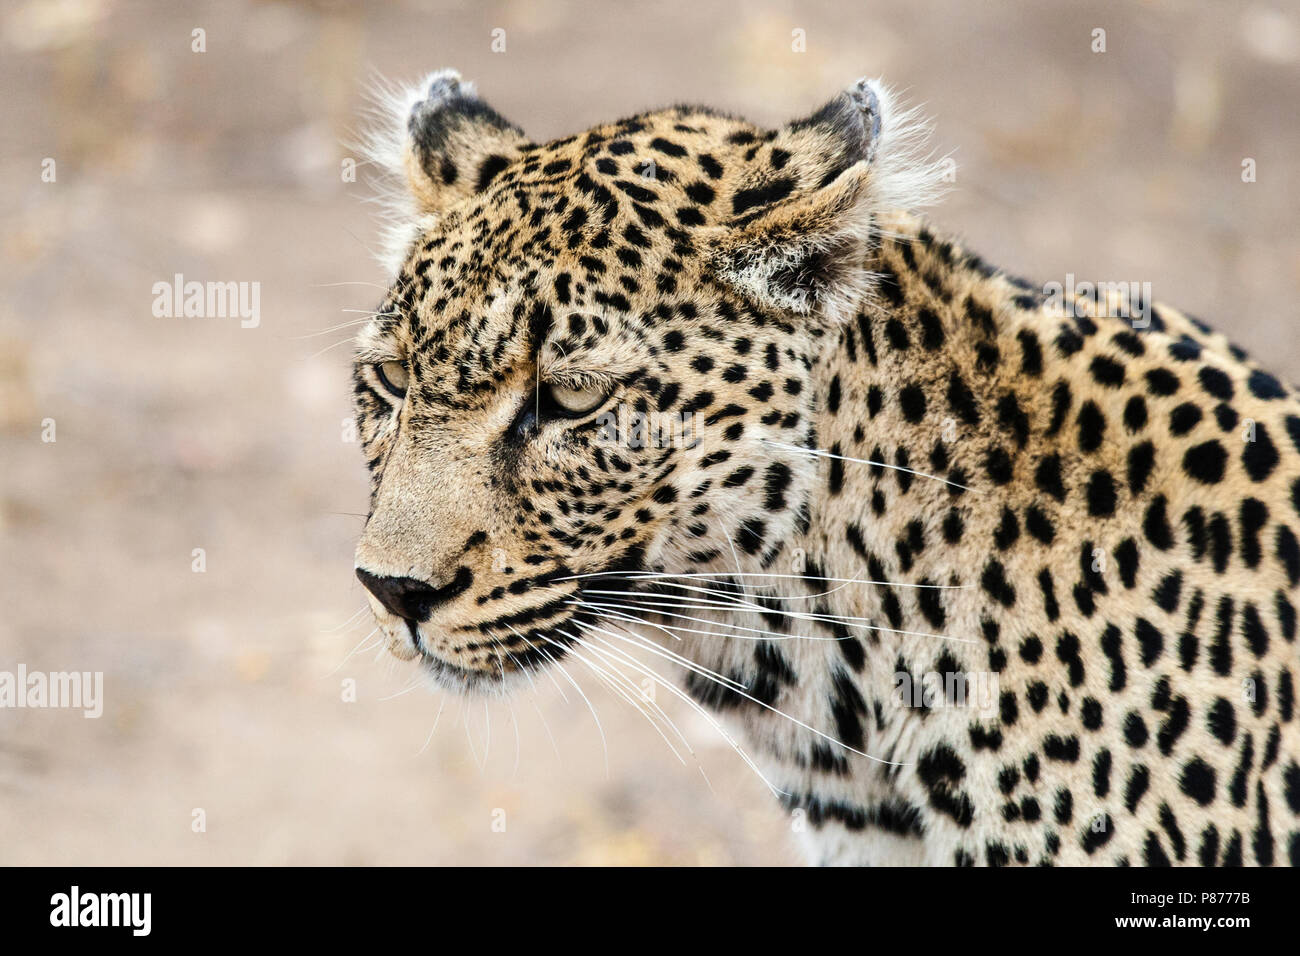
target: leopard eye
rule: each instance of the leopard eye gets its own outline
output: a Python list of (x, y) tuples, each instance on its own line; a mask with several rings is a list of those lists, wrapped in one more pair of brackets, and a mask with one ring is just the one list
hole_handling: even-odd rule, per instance
[(374, 365), (376, 374), (380, 382), (394, 397), (403, 398), (406, 394), (409, 376), (407, 368), (404, 362), (393, 360)]
[(594, 410), (604, 402), (608, 394), (603, 388), (595, 387), (575, 389), (555, 384), (547, 385), (550, 396), (558, 410), (564, 414), (573, 417), (581, 416)]

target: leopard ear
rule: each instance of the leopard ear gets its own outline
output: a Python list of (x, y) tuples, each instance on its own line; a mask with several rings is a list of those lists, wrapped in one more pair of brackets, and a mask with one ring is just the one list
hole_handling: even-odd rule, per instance
[(881, 215), (895, 211), (912, 212), (935, 201), (942, 194), (945, 165), (927, 152), (928, 127), (916, 109), (898, 110), (893, 94), (878, 81), (862, 77), (811, 115), (780, 128), (770, 140), (769, 161), (733, 195), (733, 209), (742, 215), (710, 239), (716, 269), (723, 278), (760, 306), (837, 321), (851, 317), (864, 298), (871, 294), (874, 278), (866, 265)]
[(790, 155), (802, 181), (811, 186), (825, 186), (857, 162), (874, 163), (882, 135), (884, 113), (889, 103), (889, 94), (878, 82), (862, 77), (809, 116), (790, 123), (777, 132), (771, 146)]
[(849, 319), (869, 292), (872, 277), (865, 264), (872, 237), (871, 205), (868, 199), (869, 171), (867, 161), (858, 161), (839, 174), (828, 186), (817, 188), (751, 216), (731, 227), (720, 227), (711, 238), (713, 267), (721, 278), (761, 308), (817, 318), (834, 323)]
[(455, 70), (443, 70), (427, 78), (420, 88), (421, 95), (408, 101), (405, 117), (405, 140), (402, 160), (409, 187), (422, 212), (437, 214), (459, 201), (484, 190), (498, 173), (515, 159), (528, 141), (522, 130), (506, 120), (478, 96), (472, 84), (463, 81)]
[(369, 132), (360, 146), (383, 177), (378, 185), (387, 202), (389, 225), (387, 259), (390, 265), (399, 264), (408, 244), (421, 225), (442, 214), (457, 203), (485, 189), (497, 175), (531, 145), (525, 134), (478, 97), (473, 84), (463, 81), (455, 69), (435, 72), (414, 88), (393, 87), (376, 90), (375, 97), (383, 125)]

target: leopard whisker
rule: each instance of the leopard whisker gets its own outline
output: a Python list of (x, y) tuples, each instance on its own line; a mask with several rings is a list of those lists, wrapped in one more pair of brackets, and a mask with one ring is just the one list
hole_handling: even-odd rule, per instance
[[(601, 682), (622, 699), (626, 701), (643, 716), (663, 739), (675, 757), (685, 766), (686, 762), (653, 715), (648, 711), (620, 684), (619, 680), (636, 690), (636, 685), (611, 663), (607, 668), (588, 660), (570, 648), (569, 652), (587, 667)], [(577, 644), (597, 654), (599, 650), (571, 633), (557, 629), (557, 632), (569, 638)], [(680, 737), (680, 732), (663, 714), (663, 718)]]
[(445, 694), (441, 696), (438, 710), (435, 716), (435, 720), (428, 734), (424, 743), (417, 752), (417, 756), (422, 755), (428, 747), (431, 742), (439, 724), (447, 699)]
[(611, 577), (617, 580), (639, 580), (665, 578), (694, 578), (707, 579), (741, 577), (792, 579), (834, 583), (838, 582), (917, 589), (969, 589), (971, 585), (945, 585), (887, 581), (855, 578), (840, 578), (795, 574), (784, 574), (761, 572), (684, 572), (678, 573), (647, 571), (624, 572), (620, 571), (599, 571), (554, 578), (555, 582), (598, 577)]
[[(556, 689), (565, 705), (569, 704), (568, 698), (559, 684), (549, 670), (543, 669), (542, 673), (546, 674)], [(522, 634), (517, 631), (513, 626), (507, 625), (507, 627), (529, 646), (530, 649), (543, 653), (545, 653), (530, 641)]]
[(309, 284), (308, 288), (329, 288), (353, 285), (363, 285), (378, 289), (386, 293), (388, 291), (388, 287), (377, 283), (366, 281), (357, 280), (328, 283), (314, 284)]
[[(608, 744), (606, 736), (594, 706), (585, 693), (574, 679), (555, 657), (544, 648), (536, 649), (551, 662), (570, 683), (588, 706), (601, 738), (606, 774), (609, 775)], [(546, 642), (562, 648), (563, 646), (543, 635), (538, 635)], [(523, 635), (519, 633), (521, 639), (533, 646)], [(510, 630), (515, 630), (512, 626)]]
[(862, 756), (881, 764), (891, 766), (906, 766), (910, 764), (904, 762), (892, 761), (874, 756), (851, 746), (824, 732), (819, 730), (772, 705), (768, 704), (743, 690), (732, 689), (733, 692), (788, 720), (798, 726), (857, 755)]
[[(701, 676), (722, 684), (730, 684), (740, 688), (748, 686), (667, 649), (651, 643), (647, 644), (638, 636), (637, 644), (652, 649), (655, 654)], [(607, 614), (598, 614), (598, 618), (618, 623), (620, 627), (625, 620), (634, 623), (649, 624), (633, 617), (617, 618)], [(611, 636), (622, 640), (613, 632), (589, 623), (578, 621), (579, 626), (585, 625)]]
[(407, 694), (423, 686), (422, 673), (417, 672), (410, 680), (406, 686), (400, 690), (378, 699), (380, 702), (385, 702)]
[(743, 747), (729, 734), (721, 723), (704, 707), (657, 672), (639, 663), (633, 662), (633, 667), (653, 680), (676, 697), (684, 701), (697, 714), (701, 715), (773, 794), (779, 796), (789, 796), (788, 792), (778, 787), (768, 779)]
[(466, 717), (463, 723), (472, 760), (481, 773), (484, 768), (478, 757), (476, 748), (475, 748), (471, 730), (469, 717), (465, 712), (465, 706), (463, 704), (461, 714)]
[[(286, 337), (291, 340), (304, 340), (344, 330), (368, 323), (372, 318), (391, 313), (367, 313), (362, 319), (351, 320), (329, 328), (313, 331), (305, 334)], [(344, 310), (342, 311), (356, 312), (361, 310)]]
[[(800, 635), (782, 634), (778, 632), (745, 627), (721, 621), (711, 621), (671, 614), (652, 608), (642, 606), (630, 608), (670, 617), (679, 617), (697, 622), (753, 632), (759, 636), (723, 634), (710, 630), (703, 630), (676, 625), (656, 625), (638, 618), (629, 618), (637, 623), (689, 634), (698, 634), (715, 637), (734, 638), (738, 640), (770, 640), (774, 641), (793, 640), (831, 641), (840, 639), (829, 637), (804, 637)], [(590, 604), (589, 607), (610, 610), (627, 607), (623, 605)]]
[(362, 615), (369, 609), (369, 604), (363, 604), (361, 607), (342, 623), (333, 627), (323, 629), (321, 633), (334, 633), (348, 629)]
[[(355, 655), (369, 649), (368, 647), (362, 648), (374, 635), (380, 631), (380, 627), (375, 627), (360, 640), (346, 656), (328, 673), (322, 678), (322, 680), (337, 674), (350, 659)], [(383, 640), (378, 641), (378, 645), (382, 647)]]
[[(829, 590), (802, 595), (762, 594), (764, 600), (783, 601), (809, 600), (830, 595), (846, 587), (850, 581)], [(669, 581), (666, 586), (682, 591), (687, 591), (728, 598), (735, 597), (734, 592), (690, 586)]]
[(889, 463), (840, 455), (821, 449), (808, 448), (767, 439), (758, 439), (763, 443), (783, 450), (805, 454), (817, 457), (836, 459), (848, 462), (858, 463), (903, 472), (922, 478), (939, 482), (974, 493), (982, 493), (981, 490), (940, 477)]
[[(661, 607), (726, 611), (746, 611), (758, 614), (774, 615), (795, 620), (838, 624), (863, 630), (895, 633), (906, 636), (932, 638), (960, 643), (979, 644), (978, 640), (926, 632), (920, 632), (884, 626), (860, 623), (871, 619), (858, 617), (830, 615), (765, 608), (760, 605), (745, 604), (741, 603), (708, 602), (698, 599), (683, 598), (681, 603), (664, 602), (650, 603), (651, 597), (636, 595), (640, 608), (671, 617), (703, 623), (716, 623), (707, 620), (656, 610)], [(837, 641), (843, 639), (838, 637), (821, 637), (809, 635), (782, 635), (774, 632), (717, 621), (725, 626), (762, 634), (775, 634), (781, 639), (800, 639), (818, 641)], [(627, 598), (627, 592), (612, 592), (588, 591), (589, 594), (611, 594)], [(592, 606), (628, 609), (626, 605), (593, 604)]]

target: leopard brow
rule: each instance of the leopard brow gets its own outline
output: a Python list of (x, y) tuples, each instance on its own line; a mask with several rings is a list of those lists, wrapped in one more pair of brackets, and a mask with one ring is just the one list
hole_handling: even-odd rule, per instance
[(381, 345), (367, 344), (358, 346), (355, 357), (358, 362), (366, 364), (377, 364), (389, 361), (404, 361), (402, 357), (395, 348), (386, 348)]

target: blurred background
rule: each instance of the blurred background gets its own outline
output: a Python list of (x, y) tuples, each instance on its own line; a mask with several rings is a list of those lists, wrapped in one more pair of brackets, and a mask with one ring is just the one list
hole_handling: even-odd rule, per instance
[[(1300, 158), (1300, 10), (1292, 0), (1126, 2), (594, 2), (112, 2), (108, 0), (6, 0), (0, 25), (0, 602), (0, 671), (103, 671), (105, 707), (98, 721), (69, 710), (0, 710), (0, 864), (784, 864), (798, 861), (788, 823), (755, 777), (708, 724), (661, 698), (695, 748), (681, 763), (639, 714), (577, 673), (594, 709), (547, 682), (508, 703), (442, 697), (413, 682), (414, 671), (377, 653), (351, 557), (368, 485), (349, 429), (348, 329), (328, 331), (376, 305), (384, 279), (364, 167), (347, 182), (348, 141), (364, 123), (365, 89), (375, 74), (410, 81), (437, 67), (456, 66), (505, 115), (542, 140), (672, 101), (703, 101), (770, 126), (809, 112), (861, 74), (882, 75), (934, 118), (936, 148), (957, 160), (955, 190), (931, 218), (1001, 266), (1039, 281), (1150, 281), (1155, 297), (1206, 318), (1289, 379), (1300, 378)], [(155, 317), (153, 285), (181, 273), (187, 280), (259, 283), (261, 319)]]

